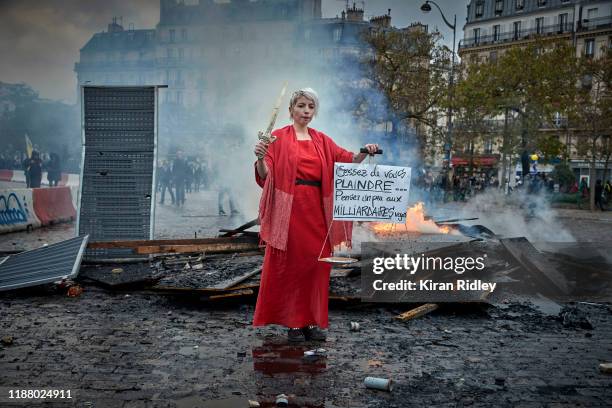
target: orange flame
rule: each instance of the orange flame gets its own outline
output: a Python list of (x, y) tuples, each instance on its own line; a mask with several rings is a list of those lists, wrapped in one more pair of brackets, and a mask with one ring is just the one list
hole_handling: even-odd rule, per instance
[(452, 231), (450, 227), (444, 226), (439, 226), (433, 221), (425, 218), (424, 203), (419, 202), (407, 210), (406, 219), (406, 223), (403, 225), (399, 224), (387, 223), (373, 222), (369, 224), (370, 228), (378, 235), (382, 235), (400, 233), (404, 231), (434, 234), (448, 234)]

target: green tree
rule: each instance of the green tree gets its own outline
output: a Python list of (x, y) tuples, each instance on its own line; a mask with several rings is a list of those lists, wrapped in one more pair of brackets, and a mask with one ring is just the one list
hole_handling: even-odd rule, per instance
[(575, 130), (577, 137), (576, 147), (579, 154), (587, 156), (590, 162), (589, 169), (590, 206), (591, 210), (595, 210), (595, 192), (596, 164), (597, 160), (603, 160), (606, 164), (604, 172), (605, 177), (611, 153), (610, 139), (612, 135), (612, 50), (602, 49), (602, 54), (600, 58), (594, 59), (583, 57), (578, 64), (577, 78), (581, 86), (576, 87), (577, 91), (574, 103), (570, 105), (569, 116)]
[[(448, 77), (450, 65), (450, 53), (447, 47), (440, 45), (441, 35), (437, 33), (428, 33), (423, 26), (413, 26), (406, 29), (388, 29), (370, 30), (364, 34), (364, 39), (371, 48), (371, 52), (364, 62), (370, 87), (374, 88), (381, 92), (383, 100), (377, 100), (368, 95), (360, 100), (356, 113), (378, 123), (390, 122), (392, 135), (397, 136), (401, 127), (413, 124), (437, 128), (437, 113), (443, 110), (448, 96)], [(420, 141), (420, 149), (424, 150), (426, 139)]]
[(477, 146), (486, 142), (490, 135), (490, 127), (487, 121), (489, 117), (490, 109), (489, 110), (490, 103), (487, 99), (490, 97), (486, 89), (479, 85), (490, 73), (490, 64), (471, 64), (466, 68), (465, 77), (459, 80), (454, 91), (454, 107), (455, 115), (453, 131), (453, 143), (456, 150), (462, 150), (468, 153), (469, 159), (469, 171), (472, 172), (475, 151)]
[[(469, 61), (457, 93), (463, 95), (455, 99), (455, 110), (467, 114), (476, 110), (481, 113), (480, 117), (499, 118), (503, 125), (497, 127), (502, 153), (502, 167), (506, 169), (509, 158), (525, 152), (541, 151), (544, 157), (554, 156), (560, 152), (560, 145), (553, 142), (551, 135), (540, 131), (544, 127), (554, 128), (556, 115), (575, 98), (575, 77), (576, 67), (573, 47), (566, 42), (537, 40), (522, 47), (511, 47), (496, 60), (483, 62)], [(505, 170), (502, 174), (502, 185), (505, 181)], [(477, 102), (472, 101), (474, 97), (480, 98)]]

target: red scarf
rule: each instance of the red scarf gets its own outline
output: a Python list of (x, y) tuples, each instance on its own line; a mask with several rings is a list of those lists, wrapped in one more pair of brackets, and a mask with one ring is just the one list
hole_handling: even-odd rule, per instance
[[(286, 251), (290, 218), (296, 179), (298, 160), (298, 144), (293, 124), (271, 132), (278, 139), (269, 146), (268, 152), (264, 159), (268, 168), (268, 174), (265, 180), (260, 178), (255, 169), (256, 181), (263, 189), (259, 207), (260, 237), (268, 246), (282, 251)], [(352, 153), (336, 145), (332, 139), (323, 133), (311, 128), (307, 129), (321, 160), (322, 172), (321, 186), (323, 201), (323, 207), (327, 229), (332, 225), (328, 238), (332, 248), (341, 243), (351, 246), (352, 230), (352, 222), (336, 221), (332, 223), (333, 211), (333, 174), (335, 162), (351, 163), (353, 158)]]

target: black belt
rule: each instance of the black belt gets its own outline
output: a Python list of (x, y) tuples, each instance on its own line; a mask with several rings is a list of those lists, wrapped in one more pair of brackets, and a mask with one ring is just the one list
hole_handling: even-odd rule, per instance
[(296, 185), (307, 185), (312, 186), (321, 187), (321, 183), (320, 181), (308, 180), (298, 179), (300, 178), (296, 179)]

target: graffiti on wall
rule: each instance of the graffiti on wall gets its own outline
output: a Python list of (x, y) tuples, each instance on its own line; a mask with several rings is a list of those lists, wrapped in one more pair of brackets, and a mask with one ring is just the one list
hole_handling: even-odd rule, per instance
[(15, 193), (11, 193), (7, 196), (3, 194), (0, 197), (0, 226), (12, 225), (24, 223), (27, 223), (29, 214), (27, 207), (27, 203), (24, 196), (23, 204)]

